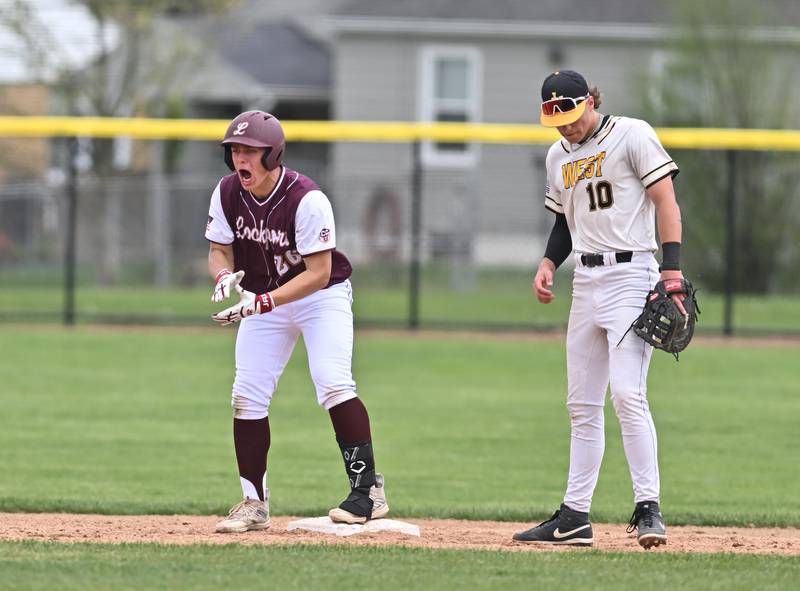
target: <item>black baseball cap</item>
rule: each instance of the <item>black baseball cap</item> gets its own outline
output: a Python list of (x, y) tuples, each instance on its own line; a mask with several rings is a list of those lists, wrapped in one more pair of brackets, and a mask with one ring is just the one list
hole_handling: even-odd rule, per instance
[[(586, 106), (585, 100), (589, 94), (589, 87), (584, 77), (577, 72), (570, 70), (560, 70), (552, 73), (545, 78), (541, 91), (542, 100), (543, 104), (540, 119), (542, 125), (550, 127), (556, 127), (569, 124), (578, 120), (584, 113)], [(555, 99), (566, 99), (559, 102)]]

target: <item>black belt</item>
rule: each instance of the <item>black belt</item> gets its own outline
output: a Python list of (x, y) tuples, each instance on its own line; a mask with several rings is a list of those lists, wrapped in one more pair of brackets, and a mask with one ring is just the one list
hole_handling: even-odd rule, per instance
[[(604, 266), (604, 254), (582, 254), (580, 258), (582, 264), (587, 267)], [(626, 263), (631, 262), (633, 254), (630, 250), (623, 252), (615, 252), (616, 263)]]

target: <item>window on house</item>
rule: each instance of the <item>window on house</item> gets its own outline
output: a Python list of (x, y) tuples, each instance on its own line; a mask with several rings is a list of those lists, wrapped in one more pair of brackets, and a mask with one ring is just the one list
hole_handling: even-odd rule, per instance
[[(478, 50), (470, 47), (437, 47), (427, 46), (421, 52), (421, 87), (419, 119), (426, 122), (478, 122), (481, 116), (480, 93), (481, 62)], [(476, 164), (478, 144), (442, 142), (424, 142), (422, 152), (423, 160), (427, 165), (470, 166)]]

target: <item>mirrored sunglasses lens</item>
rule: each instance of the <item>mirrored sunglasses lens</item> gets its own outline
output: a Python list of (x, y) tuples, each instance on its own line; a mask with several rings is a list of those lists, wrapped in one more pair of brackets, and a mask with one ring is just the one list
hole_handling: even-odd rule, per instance
[(542, 104), (542, 112), (546, 115), (553, 115), (557, 113), (564, 113), (573, 110), (577, 107), (577, 102), (571, 98), (563, 98), (559, 99), (553, 99)]

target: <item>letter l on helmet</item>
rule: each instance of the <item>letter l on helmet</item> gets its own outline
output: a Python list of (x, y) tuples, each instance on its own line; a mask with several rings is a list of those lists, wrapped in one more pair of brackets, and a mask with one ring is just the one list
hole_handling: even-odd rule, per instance
[(239, 144), (259, 148), (266, 148), (262, 160), (262, 165), (268, 170), (273, 170), (282, 164), (285, 150), (285, 136), (281, 125), (277, 118), (269, 113), (257, 110), (242, 112), (229, 125), (224, 138), (221, 144), (224, 149), (224, 161), (232, 172), (235, 168), (232, 157), (231, 144)]

